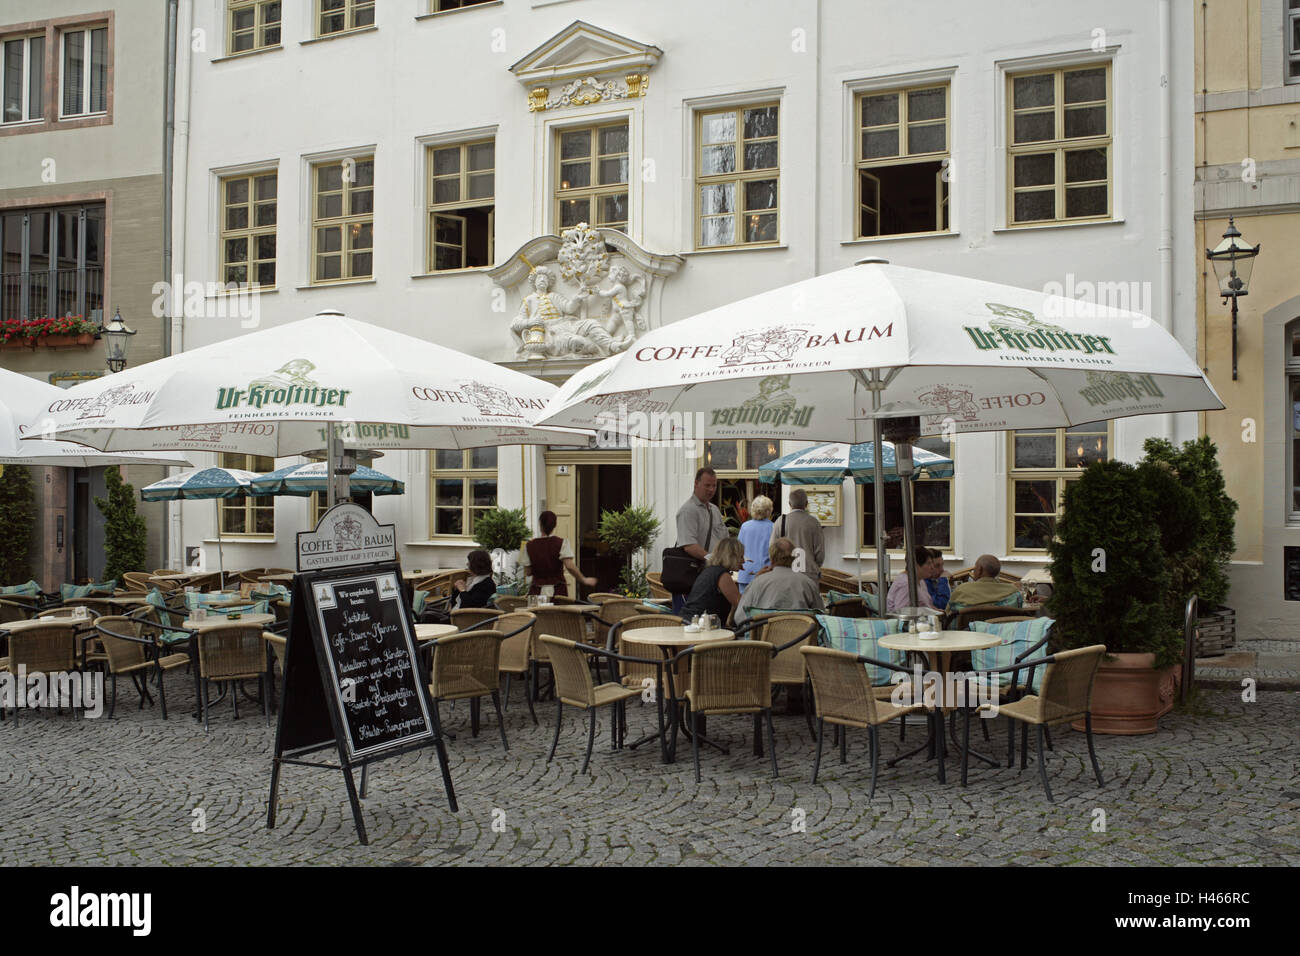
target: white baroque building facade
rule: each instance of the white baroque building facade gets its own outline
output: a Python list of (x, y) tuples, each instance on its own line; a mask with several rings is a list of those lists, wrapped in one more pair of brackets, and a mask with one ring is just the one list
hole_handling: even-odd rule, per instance
[[(1017, 5), (931, 0), (757, 0), (733, 3), (524, 0), (455, 4), (439, 0), (184, 0), (180, 35), (193, 38), (177, 75), (176, 271), (185, 283), (259, 282), (254, 317), (213, 287), (171, 318), (174, 344), (187, 349), (331, 309), (558, 381), (585, 363), (624, 346), (635, 334), (745, 296), (879, 256), (904, 265), (1088, 297), (1148, 312), (1194, 354), (1196, 277), (1202, 252), (1192, 244), (1192, 8), (1166, 0)], [(666, 526), (658, 547), (673, 545), (673, 517), (705, 461), (720, 470), (725, 509), (736, 521), (758, 488), (755, 466), (798, 445), (715, 443), (668, 449), (506, 447), (473, 452), (390, 452), (372, 464), (406, 482), (407, 494), (373, 500), (376, 517), (396, 524), (404, 563), (411, 568), (462, 567), (475, 510), (492, 505), (556, 511), (587, 572), (610, 573), (592, 539), (600, 508), (650, 503)], [(954, 454), (956, 477), (917, 486), (918, 527), (956, 569), (988, 551), (1019, 573), (1042, 564), (1060, 490), (1078, 465), (1105, 456), (1136, 460), (1146, 437), (1195, 438), (1196, 416), (1151, 416), (1065, 432), (972, 434), (926, 446)], [(220, 508), (226, 567), (293, 566), (293, 534), (311, 524), (313, 500), (226, 501)], [(819, 500), (827, 509), (827, 566), (874, 568), (874, 553), (862, 530), (871, 499), (848, 483)], [(556, 309), (582, 315), (584, 332), (561, 342), (529, 341), (526, 296), (538, 281), (549, 283)], [(173, 562), (193, 547), (215, 568), (216, 525), (211, 501), (172, 506)], [(580, 221), (595, 226), (608, 254), (604, 267), (583, 278), (551, 261), (566, 254), (558, 235)]]

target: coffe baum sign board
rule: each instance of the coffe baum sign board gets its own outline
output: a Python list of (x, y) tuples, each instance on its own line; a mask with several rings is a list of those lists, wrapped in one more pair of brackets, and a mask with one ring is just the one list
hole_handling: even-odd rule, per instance
[(297, 536), (297, 570), (301, 572), (321, 570), (380, 562), (393, 562), (397, 561), (395, 525), (379, 525), (366, 510), (355, 504), (346, 502), (336, 505), (323, 516), (313, 532), (300, 532)]

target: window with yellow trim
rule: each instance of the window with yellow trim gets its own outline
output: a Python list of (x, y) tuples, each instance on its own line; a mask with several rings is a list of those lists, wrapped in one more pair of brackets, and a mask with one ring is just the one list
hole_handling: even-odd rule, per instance
[(486, 510), (496, 507), (498, 486), (497, 447), (437, 450), (430, 453), (431, 536), (472, 537), (476, 516)]
[(758, 467), (781, 456), (780, 441), (762, 440), (708, 440), (703, 442), (704, 452), (700, 463), (701, 467), (712, 467), (718, 474), (718, 488), (713, 501), (719, 508), (729, 529), (735, 533), (750, 516), (750, 505), (754, 497), (762, 494), (773, 501), (773, 518), (781, 513), (781, 491), (780, 484), (761, 482), (758, 477)]
[(1011, 225), (1110, 218), (1112, 203), (1111, 162), (1112, 157), (1111, 70), (1109, 63), (1008, 75), (1008, 221)]
[(1064, 492), (1069, 483), (1078, 479), (1082, 469), (1095, 462), (1104, 462), (1111, 458), (1112, 435), (1110, 422), (1094, 422), (1058, 429), (1026, 429), (1009, 432), (1009, 552), (1046, 552), (1048, 544), (1054, 535)]
[(585, 222), (593, 226), (608, 227), (627, 233), (629, 216), (629, 124), (626, 120), (617, 123), (587, 128), (569, 128), (556, 131), (557, 162), (556, 201), (556, 221), (561, 229)]
[(321, 163), (312, 166), (313, 182), (312, 281), (316, 284), (369, 277), (373, 275), (374, 184), (374, 159), (369, 156)]
[(493, 262), (494, 229), (495, 155), (494, 139), (466, 143), (430, 146), (427, 152), (429, 174), (428, 199), (428, 268), (429, 272), (491, 266)]
[(281, 31), (282, 5), (281, 0), (228, 0), (228, 32), (227, 53), (231, 55), (281, 46)]
[(733, 108), (696, 111), (696, 248), (706, 248), (777, 243), (779, 238), (778, 174), (779, 170), (779, 104), (769, 103)]
[(944, 84), (912, 88), (860, 93), (857, 99), (856, 182), (858, 207), (857, 238), (947, 231), (949, 227), (949, 182), (950, 154), (948, 86)]
[[(950, 551), (954, 548), (953, 532), (955, 521), (954, 478), (916, 477), (912, 482), (914, 528), (917, 545)], [(904, 528), (900, 481), (886, 481), (884, 500), (884, 527), (887, 549), (901, 553), (904, 547)], [(876, 544), (875, 497), (873, 484), (859, 485), (857, 490), (861, 503), (861, 541), (863, 552), (873, 552)], [(922, 437), (914, 446), (952, 459), (955, 465), (954, 443), (940, 436)]]
[(276, 278), (277, 172), (263, 172), (222, 178), (221, 275), (224, 283), (254, 284), (262, 288), (275, 287)]
[[(234, 497), (218, 499), (221, 535), (240, 536), (262, 536), (269, 537), (274, 535), (274, 496), (239, 495)], [(221, 453), (218, 464), (220, 468), (244, 470), (263, 475), (275, 468), (273, 457), (230, 453)]]
[(373, 25), (375, 16), (375, 0), (316, 0), (317, 8), (317, 36), (325, 36), (341, 33)]

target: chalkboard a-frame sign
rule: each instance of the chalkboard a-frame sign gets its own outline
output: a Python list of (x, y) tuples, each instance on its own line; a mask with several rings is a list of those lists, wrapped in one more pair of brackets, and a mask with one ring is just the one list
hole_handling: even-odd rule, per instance
[[(273, 762), (267, 826), (274, 827), (280, 770), (286, 764), (342, 770), (360, 842), (368, 843), (352, 768), (362, 766), (361, 797), (365, 796), (368, 763), (429, 746), (435, 746), (451, 810), (458, 810), (439, 727), (427, 690), (426, 678), (417, 656), (409, 606), (397, 564), (385, 562), (296, 574), (284, 671), (284, 682)], [(338, 765), (302, 760), (303, 756), (332, 747), (338, 748)]]

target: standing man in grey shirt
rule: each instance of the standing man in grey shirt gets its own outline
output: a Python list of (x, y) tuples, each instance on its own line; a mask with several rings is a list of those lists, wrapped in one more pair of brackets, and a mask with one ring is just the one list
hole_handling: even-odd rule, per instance
[(795, 549), (794, 568), (811, 578), (815, 584), (819, 581), (821, 568), (824, 560), (824, 537), (823, 530), (818, 520), (806, 511), (808, 500), (806, 490), (796, 487), (790, 494), (789, 499), (791, 510), (779, 518), (774, 524), (770, 542), (774, 543), (781, 537), (790, 539)]
[[(719, 508), (711, 502), (717, 487), (717, 473), (710, 467), (702, 467), (696, 473), (693, 493), (679, 509), (676, 515), (677, 538), (675, 546), (683, 548), (692, 558), (704, 561), (715, 545), (729, 534)], [(675, 613), (684, 605), (685, 594), (674, 594), (672, 608)]]

